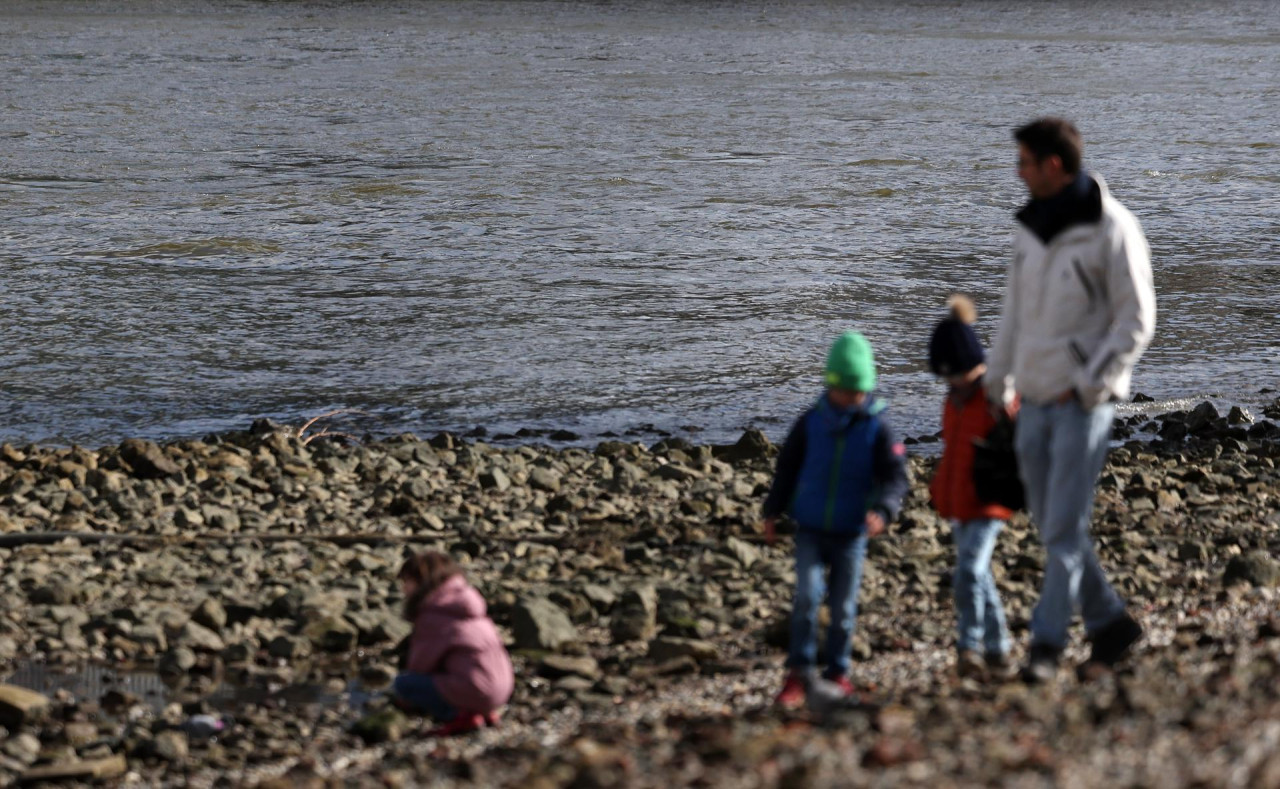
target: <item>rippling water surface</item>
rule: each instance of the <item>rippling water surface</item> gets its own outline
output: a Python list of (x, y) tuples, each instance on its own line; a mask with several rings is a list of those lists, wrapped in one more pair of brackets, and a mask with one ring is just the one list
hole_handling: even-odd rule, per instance
[(949, 291), (973, 292), (991, 331), (1020, 190), (1009, 128), (1048, 111), (1074, 117), (1087, 135), (1087, 161), (1143, 221), (1153, 249), (1161, 314), (1158, 338), (1137, 372), (1135, 388), (1164, 399), (1211, 394), (1249, 403), (1277, 379), (1280, 266), (1280, 101), (1280, 4), (1267, 2), (1035, 3), (415, 3), (14, 2), (0, 5), (0, 258), (5, 342), (0, 354), (0, 439), (96, 443), (132, 436), (194, 436), (268, 415), (294, 422), (336, 407), (361, 409), (352, 426), (377, 433), (458, 428), (566, 427), (584, 433), (698, 425), (715, 441), (757, 423), (776, 435), (814, 393), (826, 345), (841, 329), (856, 327), (871, 337), (903, 432), (933, 430), (942, 390), (923, 369), (923, 345)]

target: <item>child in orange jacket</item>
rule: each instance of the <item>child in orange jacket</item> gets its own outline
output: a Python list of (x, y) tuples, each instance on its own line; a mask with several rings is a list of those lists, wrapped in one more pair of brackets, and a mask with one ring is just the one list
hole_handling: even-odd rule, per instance
[(973, 481), (974, 441), (984, 439), (996, 422), (989, 410), (982, 378), (986, 370), (984, 351), (971, 325), (977, 316), (972, 302), (961, 295), (950, 298), (951, 315), (936, 326), (929, 344), (929, 368), (950, 384), (942, 415), (943, 453), (930, 487), (935, 508), (942, 517), (951, 520), (956, 553), (953, 587), (957, 618), (958, 671), (965, 676), (983, 673), (986, 666), (1006, 667), (1010, 642), (1003, 609), (990, 567), (996, 540), (1011, 512), (998, 504), (980, 502)]

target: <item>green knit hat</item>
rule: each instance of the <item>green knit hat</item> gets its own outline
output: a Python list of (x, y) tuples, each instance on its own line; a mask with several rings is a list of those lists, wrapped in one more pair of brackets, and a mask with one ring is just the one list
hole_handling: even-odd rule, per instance
[(872, 349), (866, 338), (858, 332), (849, 331), (840, 336), (831, 347), (827, 359), (825, 369), (825, 382), (828, 387), (855, 391), (870, 392), (875, 388), (876, 372)]

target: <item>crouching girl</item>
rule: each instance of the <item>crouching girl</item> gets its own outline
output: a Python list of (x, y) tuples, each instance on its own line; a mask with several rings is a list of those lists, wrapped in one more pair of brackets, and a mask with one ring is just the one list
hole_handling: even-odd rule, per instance
[(442, 735), (470, 731), (497, 722), (497, 710), (509, 700), (515, 683), (511, 661), (479, 592), (466, 581), (459, 566), (445, 553), (429, 551), (409, 557), (398, 575), (405, 596), (404, 615), (414, 625), (404, 672), (396, 677), (393, 688), (397, 703), (403, 709), (426, 714), (444, 724), (433, 733)]

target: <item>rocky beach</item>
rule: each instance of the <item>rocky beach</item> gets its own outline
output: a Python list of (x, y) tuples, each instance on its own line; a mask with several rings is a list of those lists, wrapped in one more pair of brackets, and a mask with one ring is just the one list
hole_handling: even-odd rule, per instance
[[(764, 546), (756, 522), (777, 449), (754, 429), (730, 446), (699, 446), (681, 438), (565, 446), (577, 436), (530, 434), (519, 445), (446, 434), (361, 441), (258, 421), (250, 430), (161, 445), (133, 439), (105, 449), (0, 446), (0, 772), (0, 784), (255, 786), (801, 787), (918, 785), (1280, 787), (1280, 425), (1280, 399), (1257, 415), (1204, 403), (1193, 410), (1123, 417), (1099, 487), (1093, 526), (1104, 565), (1148, 631), (1135, 654), (1115, 672), (1079, 678), (1066, 666), (1047, 687), (1027, 687), (1011, 676), (958, 677), (954, 671), (950, 528), (930, 511), (926, 486), (935, 459), (924, 453), (911, 457), (912, 489), (899, 521), (870, 547), (854, 646), (856, 701), (815, 698), (808, 709), (784, 713), (770, 704), (780, 678), (793, 579), (789, 538)], [(395, 575), (406, 552), (430, 547), (450, 551), (484, 595), (514, 658), (518, 685), (500, 726), (449, 739), (426, 736), (431, 723), (400, 714), (380, 694), (397, 669), (397, 646), (408, 632)], [(1043, 553), (1023, 514), (1002, 534), (993, 564), (1021, 657)], [(1077, 632), (1073, 663), (1085, 655)]]

